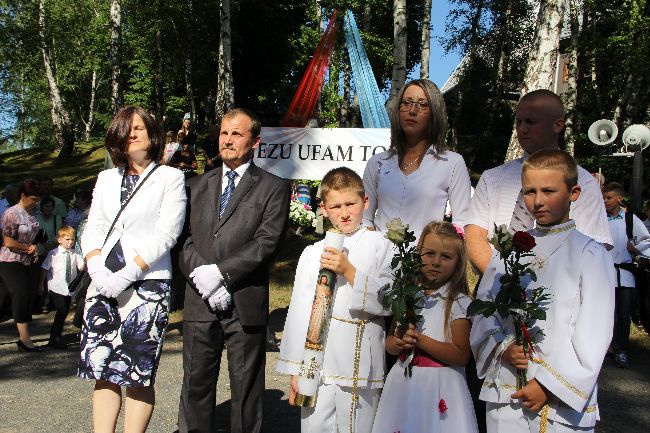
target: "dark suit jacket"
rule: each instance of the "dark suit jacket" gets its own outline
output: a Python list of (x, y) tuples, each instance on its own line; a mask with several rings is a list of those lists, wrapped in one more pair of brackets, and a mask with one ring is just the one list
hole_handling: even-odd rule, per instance
[(232, 294), (234, 307), (242, 326), (255, 326), (266, 325), (268, 320), (269, 266), (286, 232), (288, 221), (290, 194), (290, 182), (269, 173), (251, 163), (232, 194), (222, 219), (218, 218), (221, 193), (222, 167), (187, 181), (188, 211), (186, 221), (189, 225), (179, 260), (180, 270), (188, 281), (184, 309), (184, 321), (216, 321), (218, 317), (203, 300), (189, 278), (189, 274), (198, 266), (206, 264), (217, 264), (223, 276), (228, 291)]

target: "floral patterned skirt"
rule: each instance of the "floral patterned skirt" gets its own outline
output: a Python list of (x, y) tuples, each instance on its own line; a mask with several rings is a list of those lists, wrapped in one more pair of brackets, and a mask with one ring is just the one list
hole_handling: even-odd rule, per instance
[[(162, 349), (163, 337), (167, 326), (170, 289), (170, 280), (143, 280), (135, 282), (115, 299), (105, 297), (99, 294), (92, 283), (87, 292), (81, 336), (78, 376), (85, 379), (105, 380), (118, 385), (130, 387), (154, 385), (156, 372)], [(113, 271), (119, 270), (125, 263), (121, 247), (119, 242), (107, 257), (106, 266)]]

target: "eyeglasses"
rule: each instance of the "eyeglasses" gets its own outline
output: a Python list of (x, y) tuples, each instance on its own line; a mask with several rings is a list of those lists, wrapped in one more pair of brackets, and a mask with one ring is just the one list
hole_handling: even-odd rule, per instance
[(424, 99), (420, 99), (416, 101), (409, 99), (403, 99), (400, 103), (400, 111), (410, 111), (413, 106), (419, 111), (429, 111), (429, 104), (428, 100)]

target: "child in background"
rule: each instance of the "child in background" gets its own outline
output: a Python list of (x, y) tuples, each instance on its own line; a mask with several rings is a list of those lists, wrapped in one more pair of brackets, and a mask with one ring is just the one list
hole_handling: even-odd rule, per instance
[[(544, 431), (559, 433), (572, 432), (593, 432), (599, 416), (597, 401), (597, 380), (612, 334), (614, 311), (614, 267), (611, 257), (602, 245), (576, 230), (574, 221), (568, 218), (570, 206), (580, 195), (577, 164), (569, 154), (558, 149), (547, 149), (533, 153), (522, 165), (522, 188), (524, 203), (535, 220), (535, 228), (528, 232), (535, 238), (534, 257), (524, 257), (522, 261), (530, 260), (537, 280), (521, 281), (527, 292), (543, 286), (551, 296), (546, 305), (546, 318), (535, 322), (528, 331), (533, 337), (534, 352), (526, 354), (521, 345), (507, 343), (514, 332), (512, 318), (503, 321), (498, 314), (489, 317), (475, 316), (469, 339), (475, 356), (478, 376), (485, 378), (479, 399), (487, 402), (487, 433), (524, 433)], [(493, 301), (501, 289), (501, 277), (505, 274), (503, 262), (495, 251), (480, 283), (477, 298)], [(527, 369), (527, 384), (518, 391), (516, 386), (516, 369)]]
[(351, 170), (342, 166), (327, 173), (321, 184), (323, 214), (329, 218), (333, 226), (345, 234), (343, 252), (329, 247), (324, 250), (324, 240), (308, 246), (303, 252), (299, 260), (290, 304), (280, 348), (280, 355), (276, 368), (278, 372), (291, 375), (289, 404), (293, 405), (296, 394), (300, 392), (297, 378), (301, 368), (313, 301), (318, 282), (319, 268), (329, 269), (337, 274), (334, 300), (315, 408), (301, 407), (301, 433), (340, 432), (370, 433), (384, 379), (384, 315), (390, 314), (383, 309), (379, 292), (391, 279), (389, 264), (393, 254), (392, 244), (379, 232), (367, 230), (362, 224), (362, 217), (368, 203), (361, 177)]
[(647, 253), (650, 246), (650, 234), (640, 219), (635, 214), (625, 212), (621, 206), (625, 192), (624, 188), (620, 183), (610, 182), (603, 186), (603, 198), (614, 249), (609, 251), (616, 269), (614, 334), (609, 353), (614, 353), (615, 364), (620, 368), (628, 368), (629, 357), (627, 352), (629, 340), (632, 310), (634, 303), (636, 283), (635, 274), (637, 269), (633, 261), (634, 256)]
[(78, 272), (84, 269), (84, 261), (81, 255), (74, 250), (75, 239), (75, 231), (72, 227), (64, 226), (57, 231), (57, 239), (59, 246), (49, 252), (41, 267), (42, 269), (40, 285), (44, 288), (46, 277), (51, 300), (55, 307), (56, 313), (50, 332), (49, 346), (62, 349), (66, 347), (61, 338), (65, 320), (69, 312), (72, 294), (69, 290), (68, 285), (76, 276)]
[(180, 137), (177, 138), (173, 131), (166, 131), (165, 141), (165, 145), (161, 154), (160, 164), (169, 164), (172, 157), (180, 148)]
[[(470, 301), (466, 274), (467, 258), (462, 229), (447, 222), (430, 222), (423, 230), (418, 246), (422, 261), (420, 280), (424, 293), (423, 307), (420, 313), (423, 317), (415, 328), (412, 324), (401, 338), (394, 335), (395, 325), (394, 320), (386, 340), (386, 351), (401, 358), (393, 367), (387, 377), (374, 424), (373, 433), (439, 433), (452, 432), (456, 433), (477, 432), (478, 428), (471, 399), (465, 377), (464, 368), (470, 356), (469, 336), (471, 325), (466, 313)], [(405, 375), (406, 362), (412, 350), (412, 376)]]

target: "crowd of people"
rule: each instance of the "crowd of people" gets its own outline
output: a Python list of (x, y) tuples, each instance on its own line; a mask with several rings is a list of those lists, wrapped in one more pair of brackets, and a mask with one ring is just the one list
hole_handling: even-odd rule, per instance
[[(299, 376), (310, 373), (302, 358), (312, 314), (317, 310), (314, 296), (321, 268), (337, 274), (316, 403), (301, 409), (301, 432), (466, 432), (593, 431), (598, 417), (597, 380), (604, 358), (611, 353), (619, 367), (627, 367), (631, 309), (634, 290), (633, 258), (650, 247), (647, 224), (622, 209), (623, 187), (617, 183), (601, 184), (558, 147), (564, 128), (564, 108), (558, 95), (542, 89), (523, 96), (516, 109), (516, 131), (524, 156), (483, 173), (473, 194), (464, 157), (445, 148), (447, 117), (441, 91), (429, 80), (407, 82), (391, 112), (391, 143), (388, 150), (370, 158), (362, 177), (345, 166), (330, 171), (320, 182), (320, 211), (344, 237), (342, 249), (326, 247), (323, 240), (306, 247), (299, 260), (276, 369), (288, 375), (289, 405), (300, 403)], [(0, 254), (0, 281), (5, 299), (10, 300), (22, 351), (39, 352), (29, 336), (35, 294), (46, 290), (56, 311), (49, 345), (62, 348), (61, 329), (72, 303), (79, 301), (80, 349), (78, 377), (93, 380), (93, 431), (115, 431), (124, 396), (124, 431), (146, 431), (155, 405), (154, 387), (174, 284), (179, 274), (184, 289), (182, 390), (179, 399), (178, 432), (211, 432), (215, 423), (216, 386), (223, 349), (227, 350), (231, 397), (230, 429), (234, 432), (260, 432), (262, 424), (269, 295), (269, 269), (287, 231), (291, 183), (255, 166), (252, 150), (260, 144), (261, 122), (255, 113), (241, 107), (225, 114), (218, 129), (210, 127), (203, 146), (206, 162), (204, 175), (197, 175), (196, 136), (187, 118), (179, 132), (163, 134), (159, 124), (142, 108), (128, 106), (118, 112), (108, 127), (105, 144), (115, 168), (100, 172), (92, 196), (79, 190), (70, 209), (52, 194), (52, 178), (30, 179), (6, 187), (1, 219), (3, 244)], [(472, 299), (495, 300), (507, 270), (489, 242), (500, 227), (531, 234), (537, 259), (534, 281), (525, 282), (529, 291), (545, 285), (552, 293), (535, 329), (543, 330), (531, 353), (512, 339), (514, 323), (500, 316), (469, 316), (467, 309)], [(381, 301), (387, 285), (391, 285), (394, 247), (385, 236), (394, 217), (411, 226), (422, 263), (417, 281), (422, 291), (421, 320), (407, 327), (399, 326)], [(476, 288), (468, 287), (468, 263), (482, 276)], [(519, 369), (528, 369), (528, 382), (519, 387), (515, 380)], [(444, 221), (448, 203), (452, 221)]]

